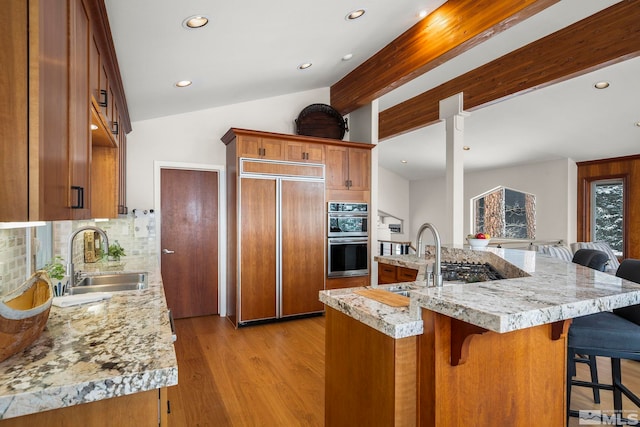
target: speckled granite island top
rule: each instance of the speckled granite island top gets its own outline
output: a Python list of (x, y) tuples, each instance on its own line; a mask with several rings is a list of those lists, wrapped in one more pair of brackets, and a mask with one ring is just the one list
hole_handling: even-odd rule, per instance
[[(499, 333), (504, 333), (640, 303), (640, 285), (611, 275), (530, 251), (488, 248), (483, 250), (467, 250), (443, 247), (442, 260), (450, 261), (488, 262), (509, 279), (475, 283), (463, 283), (446, 284), (441, 288), (425, 287), (425, 281), (408, 282), (401, 285), (412, 289), (410, 308), (396, 309), (354, 294), (355, 288), (324, 291), (319, 295), (322, 302), (394, 338), (422, 334), (421, 307)], [(425, 266), (433, 262), (433, 258), (419, 259), (414, 255), (376, 256), (377, 262), (418, 269), (418, 278), (424, 277)]]
[(177, 384), (177, 361), (172, 339), (172, 335), (162, 283), (157, 267), (144, 262), (126, 264), (127, 271), (149, 271), (148, 289), (122, 292), (114, 292), (112, 299), (65, 308), (52, 307), (45, 330), (35, 343), (25, 350), (0, 363), (0, 419), (10, 418), (169, 386)]

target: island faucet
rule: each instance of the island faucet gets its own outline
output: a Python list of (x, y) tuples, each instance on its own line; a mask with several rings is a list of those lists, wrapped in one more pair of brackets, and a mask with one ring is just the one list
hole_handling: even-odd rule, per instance
[[(441, 242), (439, 234), (435, 226), (430, 223), (423, 223), (418, 231), (417, 238), (417, 255), (419, 259), (422, 255), (422, 235), (424, 230), (428, 229), (432, 232), (435, 242), (436, 250), (434, 268), (431, 274), (433, 278), (433, 284), (438, 287), (443, 287), (443, 277), (441, 271)], [(429, 286), (430, 278), (430, 274), (428, 270), (425, 273), (425, 279), (427, 282), (427, 286)]]
[(97, 227), (93, 226), (84, 226), (70, 233), (68, 240), (68, 253), (67, 274), (69, 277), (70, 283), (70, 287), (75, 286), (76, 282), (73, 259), (73, 243), (76, 236), (80, 233), (84, 231), (93, 231), (97, 232), (101, 235), (104, 245), (106, 245), (107, 251), (104, 253), (108, 253), (109, 243), (107, 235), (105, 231)]

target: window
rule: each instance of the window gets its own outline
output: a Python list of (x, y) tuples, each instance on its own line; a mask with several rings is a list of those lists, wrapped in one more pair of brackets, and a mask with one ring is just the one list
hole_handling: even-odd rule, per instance
[(608, 243), (618, 257), (623, 255), (624, 242), (624, 181), (621, 179), (610, 179), (606, 180), (593, 181), (591, 184), (591, 232), (592, 240), (598, 242), (604, 242)]
[(535, 239), (535, 195), (508, 188), (501, 186), (480, 195), (472, 199), (474, 228), (474, 233), (485, 233), (497, 238), (518, 239)]

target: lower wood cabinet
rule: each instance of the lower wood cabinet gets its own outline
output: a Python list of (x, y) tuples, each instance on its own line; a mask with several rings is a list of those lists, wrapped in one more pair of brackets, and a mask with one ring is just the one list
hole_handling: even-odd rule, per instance
[(333, 278), (328, 278), (326, 286), (327, 289), (336, 289), (358, 287), (364, 287), (370, 285), (370, 275), (364, 276), (345, 277)]
[(148, 427), (167, 426), (169, 421), (168, 412), (167, 393), (166, 388), (162, 388), (83, 404), (38, 413), (4, 420), (0, 420), (0, 427), (30, 427), (37, 426), (60, 427)]
[(390, 284), (395, 283), (415, 281), (416, 280), (418, 271), (417, 270), (404, 267), (391, 265), (382, 263), (378, 263), (378, 284)]
[(417, 336), (398, 339), (392, 338), (334, 309), (327, 307), (326, 313), (325, 394), (325, 426), (417, 426), (417, 417)]

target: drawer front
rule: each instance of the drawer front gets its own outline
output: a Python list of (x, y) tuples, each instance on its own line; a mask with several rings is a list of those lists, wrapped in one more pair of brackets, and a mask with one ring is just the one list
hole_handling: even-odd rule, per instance
[(383, 284), (396, 283), (396, 267), (387, 264), (383, 264), (379, 263), (378, 266), (378, 283)]
[(397, 267), (396, 276), (398, 282), (400, 282), (415, 281), (417, 276), (417, 270), (404, 267)]

